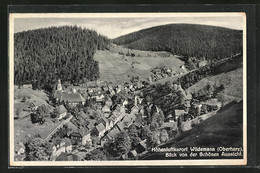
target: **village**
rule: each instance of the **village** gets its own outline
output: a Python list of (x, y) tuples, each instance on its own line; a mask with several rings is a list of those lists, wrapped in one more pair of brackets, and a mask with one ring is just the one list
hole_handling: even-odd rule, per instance
[[(130, 129), (137, 129), (137, 133), (130, 137), (131, 143), (124, 152), (112, 158), (116, 160), (121, 159), (137, 159), (149, 151), (153, 147), (164, 143), (182, 133), (182, 131), (188, 130), (192, 127), (187, 128), (184, 124), (189, 121), (204, 114), (218, 110), (222, 106), (217, 100), (213, 98), (203, 102), (193, 99), (191, 94), (185, 92), (180, 85), (176, 81), (167, 85), (172, 89), (168, 92), (177, 94), (179, 100), (176, 107), (166, 115), (159, 106), (152, 101), (149, 95), (144, 95), (145, 91), (151, 86), (142, 81), (137, 77), (121, 85), (114, 85), (110, 83), (105, 85), (94, 83), (91, 85), (78, 87), (74, 86), (63, 87), (61, 80), (58, 80), (54, 91), (50, 95), (50, 103), (55, 107), (52, 112), (48, 111), (46, 105), (39, 105), (37, 106), (32, 103), (28, 109), (32, 109), (31, 119), (32, 123), (40, 125), (45, 123), (46, 113), (52, 119), (58, 122), (56, 127), (44, 139), (40, 138), (37, 139), (48, 144), (49, 152), (47, 158), (54, 161), (63, 161), (74, 160), (78, 161), (91, 160), (96, 158), (87, 157), (88, 154), (97, 150), (103, 151), (107, 143), (115, 142), (118, 138), (118, 134), (126, 133), (131, 134)], [(15, 145), (16, 160), (21, 160), (25, 159), (28, 148), (25, 143), (20, 142)]]

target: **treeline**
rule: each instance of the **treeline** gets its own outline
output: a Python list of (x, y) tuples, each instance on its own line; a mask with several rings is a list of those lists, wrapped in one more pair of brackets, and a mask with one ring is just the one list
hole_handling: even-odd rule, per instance
[(52, 88), (53, 83), (56, 83), (59, 77), (64, 82), (66, 81), (73, 84), (78, 84), (83, 82), (95, 80), (99, 78), (99, 63), (92, 58), (97, 49), (102, 50), (109, 49), (110, 41), (107, 37), (100, 35), (95, 31), (81, 28), (76, 26), (63, 26), (61, 27), (53, 27), (22, 32), (14, 34), (14, 78), (15, 85), (32, 84), (34, 89), (48, 89)]
[(233, 55), (242, 52), (242, 31), (229, 29), (220, 27), (202, 25), (188, 24), (171, 24), (167, 25), (159, 26), (142, 30), (119, 37), (113, 40), (113, 43), (126, 46), (127, 48), (134, 49), (143, 50), (162, 51), (166, 51), (170, 52), (175, 55), (180, 55), (188, 57), (206, 58), (206, 60), (219, 59)]

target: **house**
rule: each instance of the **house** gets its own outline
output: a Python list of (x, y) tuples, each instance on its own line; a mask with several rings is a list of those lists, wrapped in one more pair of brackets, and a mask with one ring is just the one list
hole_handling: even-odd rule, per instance
[(126, 153), (120, 156), (120, 160), (127, 160), (128, 158), (128, 153)]
[(170, 115), (167, 115), (166, 120), (168, 122), (175, 122), (173, 117), (172, 114), (168, 114)]
[(93, 130), (95, 127), (96, 120), (87, 119), (89, 120), (87, 120), (87, 125), (86, 126), (89, 131)]
[(43, 104), (35, 101), (33, 102), (31, 102), (28, 108), (32, 111), (36, 111), (38, 108), (39, 107)]
[(79, 104), (84, 105), (86, 101), (82, 96), (80, 93), (70, 93), (64, 92), (62, 93), (61, 94), (60, 99), (57, 100), (60, 102), (62, 102), (67, 103), (72, 106), (75, 106)]
[(112, 112), (112, 113), (114, 120), (114, 124), (116, 124), (120, 119), (121, 121), (122, 115), (117, 109)]
[(65, 140), (65, 151), (68, 153), (72, 152), (72, 143), (70, 139), (68, 138), (63, 139)]
[(142, 140), (144, 141), (140, 141), (140, 142), (135, 148), (135, 149), (138, 154), (142, 153), (147, 150), (147, 147), (146, 140)]
[(162, 72), (161, 73), (161, 69), (157, 68), (155, 68), (152, 70), (152, 74), (153, 73), (158, 76), (160, 76)]
[(123, 101), (123, 107), (127, 106), (128, 104), (128, 99), (127, 99)]
[(109, 131), (112, 127), (113, 128), (114, 125), (114, 121), (108, 118), (109, 125), (108, 126)]
[(112, 114), (112, 115), (109, 116), (108, 119), (111, 127), (111, 123), (112, 125), (112, 127), (116, 124), (117, 116), (116, 116)]
[(86, 128), (83, 127), (80, 127), (79, 132), (82, 137), (81, 145), (85, 146), (87, 143), (91, 143), (92, 142), (90, 134), (90, 130), (89, 132)]
[(125, 129), (125, 124), (121, 121), (116, 124), (117, 127), (120, 131), (124, 131)]
[(59, 111), (59, 115), (57, 117), (58, 120), (60, 120), (66, 117), (67, 113), (67, 112), (66, 108), (62, 105), (58, 107)]
[(108, 86), (102, 86), (102, 90), (105, 92), (107, 92), (109, 90)]
[(111, 110), (110, 111), (110, 106), (106, 105), (101, 109), (103, 113), (106, 113), (110, 114)]
[(90, 114), (88, 113), (83, 112), (85, 111), (80, 111), (79, 113), (79, 117), (80, 115), (83, 119), (88, 120), (90, 119)]
[(105, 97), (103, 94), (99, 93), (97, 93), (99, 94), (95, 96), (95, 97), (96, 102), (100, 102), (99, 103), (104, 101)]
[(136, 114), (140, 111), (139, 110), (137, 106), (133, 106), (131, 110), (131, 114)]
[(126, 127), (128, 127), (132, 124), (132, 120), (129, 115), (127, 115), (123, 118), (123, 122)]
[(205, 104), (209, 106), (216, 107), (216, 109), (219, 109), (221, 106), (222, 105), (221, 102), (218, 101), (218, 99), (210, 99), (206, 101)]
[(71, 140), (72, 144), (76, 145), (82, 142), (82, 135), (78, 132), (72, 132), (70, 135)]
[(177, 129), (177, 122), (165, 122), (165, 124), (164, 122), (160, 128), (161, 129), (169, 129), (167, 130)]
[(136, 158), (138, 156), (138, 152), (137, 154), (136, 150), (132, 150), (128, 153), (128, 157), (131, 158)]
[(76, 157), (78, 162), (79, 161), (83, 161), (86, 159), (84, 159), (86, 156), (86, 152), (85, 151), (81, 152), (83, 151), (78, 151), (80, 152), (73, 153)]
[(52, 156), (55, 157), (59, 156), (62, 152), (66, 152), (65, 141), (66, 140), (62, 139), (56, 138), (58, 139), (53, 139), (53, 142), (51, 143), (52, 149)]
[(116, 127), (115, 127), (107, 134), (107, 138), (110, 140), (114, 140), (120, 132), (120, 130)]
[(207, 65), (208, 62), (206, 61), (200, 61), (198, 64), (198, 68), (200, 68)]
[(15, 153), (18, 155), (24, 154), (25, 152), (25, 145), (21, 142), (19, 142), (19, 143), (15, 145)]
[(105, 101), (105, 105), (109, 107), (111, 107), (113, 103), (111, 98), (109, 98)]
[(92, 134), (95, 136), (98, 136), (100, 138), (103, 136), (106, 130), (105, 126), (101, 123), (99, 123), (99, 124), (95, 126), (96, 127), (92, 130)]
[(108, 131), (109, 129), (109, 120), (106, 118), (103, 117), (99, 119), (98, 123), (102, 123), (105, 127), (105, 131)]
[(173, 112), (175, 112), (175, 119), (177, 119), (179, 117), (183, 116), (186, 112), (183, 110), (177, 110), (177, 109)]

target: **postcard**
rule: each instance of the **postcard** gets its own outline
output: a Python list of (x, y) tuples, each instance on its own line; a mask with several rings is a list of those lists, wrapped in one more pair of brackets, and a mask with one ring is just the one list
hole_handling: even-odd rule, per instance
[(9, 113), (9, 140), (10, 166), (169, 166), (192, 165), (247, 165), (247, 129), (246, 42), (246, 13), (231, 12), (183, 13), (166, 12), (140, 13), (117, 13), (9, 13)]

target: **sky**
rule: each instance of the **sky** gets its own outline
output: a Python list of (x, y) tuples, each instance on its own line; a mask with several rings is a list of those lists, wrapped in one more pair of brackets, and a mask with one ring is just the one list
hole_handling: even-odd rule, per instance
[(241, 30), (243, 29), (243, 20), (241, 16), (225, 16), (221, 17), (137, 17), (139, 18), (133, 17), (127, 17), (95, 18), (36, 18), (14, 18), (14, 33), (35, 29), (44, 28), (52, 26), (75, 25), (83, 27), (89, 29), (94, 29), (99, 33), (106, 36), (111, 39), (133, 32), (143, 29), (151, 27), (160, 25), (181, 23), (194, 24), (198, 24), (218, 26), (234, 29)]

